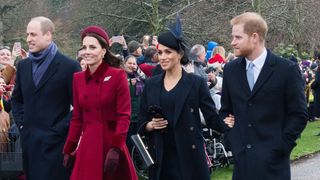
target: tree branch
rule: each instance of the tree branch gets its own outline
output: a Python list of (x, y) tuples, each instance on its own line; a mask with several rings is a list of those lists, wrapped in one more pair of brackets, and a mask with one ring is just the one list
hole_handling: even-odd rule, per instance
[(133, 20), (139, 22), (150, 23), (148, 21), (144, 19), (140, 19), (132, 17), (123, 16), (114, 14), (110, 14), (102, 13), (100, 15), (111, 17), (115, 17), (121, 19)]

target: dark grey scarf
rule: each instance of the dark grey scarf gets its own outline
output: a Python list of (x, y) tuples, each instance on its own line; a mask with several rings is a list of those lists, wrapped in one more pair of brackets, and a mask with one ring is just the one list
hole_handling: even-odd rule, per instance
[(34, 53), (29, 52), (29, 57), (32, 63), (32, 72), (34, 84), (37, 86), (39, 83), (42, 77), (51, 63), (58, 50), (58, 49), (55, 43), (54, 42), (50, 42), (52, 43), (48, 46), (48, 48), (40, 52)]

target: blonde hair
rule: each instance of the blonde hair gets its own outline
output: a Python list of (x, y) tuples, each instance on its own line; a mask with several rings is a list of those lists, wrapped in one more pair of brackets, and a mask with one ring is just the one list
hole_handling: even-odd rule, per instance
[(244, 26), (244, 32), (249, 35), (253, 35), (251, 34), (256, 33), (259, 35), (261, 41), (265, 40), (268, 31), (268, 27), (266, 22), (263, 18), (262, 16), (257, 13), (253, 12), (246, 12), (233, 18), (230, 22), (230, 23), (232, 26), (240, 24), (243, 24)]
[(232, 61), (235, 57), (233, 53), (229, 52), (225, 60), (227, 62)]
[(149, 45), (150, 41), (150, 40), (152, 37), (148, 35), (144, 35), (142, 39), (142, 44), (144, 45), (148, 45), (149, 47), (150, 43)]
[(219, 54), (220, 54), (223, 59), (225, 59), (225, 50), (223, 46), (217, 46), (217, 48), (216, 46), (212, 52), (211, 57), (214, 57), (214, 55)]
[(39, 22), (41, 27), (40, 27), (43, 34), (48, 33), (46, 32), (50, 32), (52, 34), (54, 33), (55, 29), (54, 23), (48, 18), (43, 16), (37, 16), (39, 17), (35, 17), (30, 20), (31, 23), (31, 21), (35, 21)]

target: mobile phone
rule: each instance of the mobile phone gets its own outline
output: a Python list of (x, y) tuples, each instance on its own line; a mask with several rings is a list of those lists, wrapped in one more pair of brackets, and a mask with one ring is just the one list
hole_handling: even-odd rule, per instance
[(122, 36), (112, 36), (111, 40), (114, 44), (114, 42), (119, 43), (121, 44), (122, 42), (122, 38), (123, 40)]
[(13, 50), (17, 52), (21, 51), (21, 42), (15, 42), (13, 48)]

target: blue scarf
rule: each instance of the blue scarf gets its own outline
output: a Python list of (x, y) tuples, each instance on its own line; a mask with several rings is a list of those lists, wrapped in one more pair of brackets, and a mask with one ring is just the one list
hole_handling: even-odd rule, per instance
[(51, 42), (47, 49), (44, 50), (40, 52), (34, 53), (29, 52), (29, 57), (32, 63), (32, 72), (34, 84), (37, 86), (39, 83), (42, 77), (46, 71), (53, 60), (58, 50), (58, 49), (55, 43), (53, 42)]

